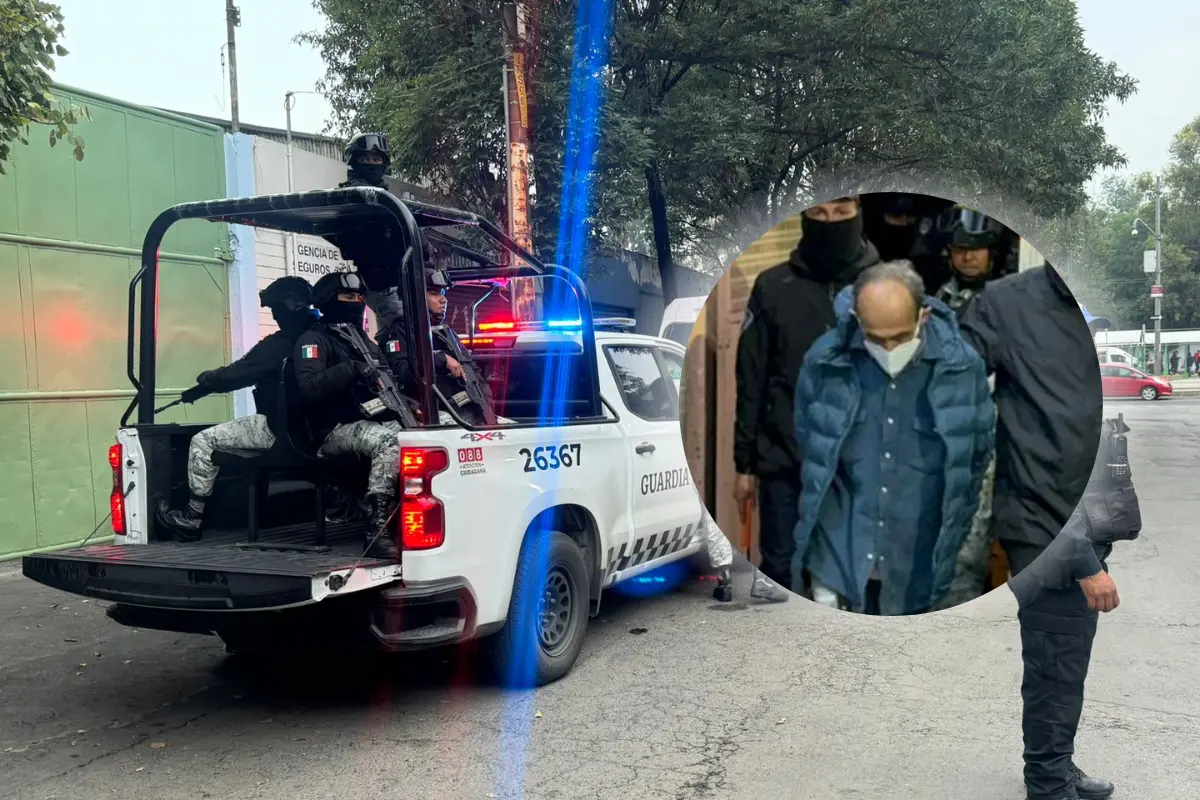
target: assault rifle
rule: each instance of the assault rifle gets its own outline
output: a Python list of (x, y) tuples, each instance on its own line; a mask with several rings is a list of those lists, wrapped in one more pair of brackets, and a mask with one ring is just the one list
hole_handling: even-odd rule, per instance
[(494, 409), (494, 399), (491, 389), (472, 356), (463, 348), (460, 341), (454, 331), (442, 325), (431, 328), (431, 333), (443, 346), (450, 356), (460, 363), (464, 372), (464, 379), (451, 379), (464, 385), (460, 391), (453, 393), (446, 399), (462, 411), (470, 403), (474, 403), (479, 409), (485, 425), (496, 425), (497, 421)]
[(418, 422), (413, 411), (404, 395), (398, 389), (390, 372), (382, 361), (368, 345), (363, 331), (345, 323), (339, 323), (328, 326), (330, 331), (350, 347), (353, 353), (370, 368), (372, 381), (369, 388), (374, 396), (360, 405), (365, 416), (371, 420), (386, 411), (396, 415), (403, 426), (407, 428), (414, 428), (418, 426)]

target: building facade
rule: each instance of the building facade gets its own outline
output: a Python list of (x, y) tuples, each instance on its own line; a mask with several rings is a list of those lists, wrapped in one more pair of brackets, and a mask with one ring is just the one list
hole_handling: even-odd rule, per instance
[[(126, 370), (129, 284), (140, 265), (141, 240), (154, 216), (173, 204), (225, 195), (225, 155), (220, 128), (61, 86), (56, 92), (58, 101), (88, 108), (91, 119), (75, 126), (86, 143), (83, 161), (75, 162), (66, 143), (51, 148), (46, 128), (32, 127), (28, 146), (15, 143), (0, 186), (0, 441), (0, 559), (78, 543), (96, 529), (95, 541), (106, 533), (112, 476), (106, 457), (121, 415), (134, 396)], [(158, 386), (165, 399), (192, 384), (198, 371), (226, 363), (230, 353), (228, 335), (228, 235), (223, 225), (187, 221), (170, 229), (161, 250)], [(217, 397), (175, 409), (172, 420), (217, 420), (229, 417), (229, 399)]]

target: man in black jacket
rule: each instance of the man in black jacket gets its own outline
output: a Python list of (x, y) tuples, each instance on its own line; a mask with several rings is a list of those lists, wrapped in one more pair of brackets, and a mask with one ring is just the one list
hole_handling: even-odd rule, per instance
[(735, 499), (742, 504), (760, 503), (760, 569), (770, 580), (798, 592), (804, 588), (791, 586), (791, 565), (800, 491), (800, 461), (794, 441), (793, 403), (796, 379), (805, 355), (815, 340), (836, 324), (833, 299), (841, 289), (853, 283), (860, 271), (881, 261), (876, 248), (865, 239), (858, 198), (845, 197), (809, 208), (801, 215), (802, 239), (788, 261), (765, 270), (757, 277), (747, 304), (738, 346), (736, 369), (737, 391), (734, 455), (736, 472)]
[[(1099, 366), (1091, 333), (1074, 297), (1059, 274), (1047, 264), (992, 283), (971, 301), (960, 321), (962, 335), (975, 347), (996, 377), (995, 398), (998, 414), (992, 532), (1006, 550), (1013, 576), (1018, 576), (1049, 548), (1074, 514), (1091, 476), (1102, 431), (1103, 407)], [(1098, 611), (1109, 611), (1116, 606), (1117, 592), (1104, 564), (1112, 545), (1096, 546), (1084, 569), (1071, 576), (1079, 579), (1065, 588), (1046, 591), (1019, 611), (1025, 676), (1022, 683), (1025, 780), (1029, 800), (1100, 799), (1112, 795), (1112, 783), (1085, 775), (1073, 762), (1074, 742), (1080, 716)]]
[[(369, 508), (368, 555), (388, 559), (397, 558), (398, 550), (388, 530), (395, 511), (401, 422), (397, 410), (386, 406), (373, 413), (370, 405), (381, 374), (394, 381), (381, 350), (363, 332), (365, 308), (363, 282), (355, 273), (339, 272), (323, 276), (313, 287), (312, 302), (321, 312), (321, 320), (301, 336), (295, 344), (293, 360), (299, 392), (320, 446), (319, 456), (359, 455), (371, 461), (366, 498)], [(359, 352), (347, 341), (350, 336), (363, 347)]]
[(311, 287), (303, 278), (289, 276), (276, 280), (260, 293), (260, 304), (270, 309), (279, 329), (263, 339), (241, 358), (227, 366), (203, 372), (197, 376), (197, 385), (182, 393), (181, 400), (188, 404), (208, 395), (226, 393), (254, 385), (256, 414), (209, 427), (193, 436), (189, 448), (187, 476), (191, 498), (183, 509), (171, 509), (167, 500), (160, 501), (156, 509), (156, 520), (184, 542), (200, 539), (200, 527), (206, 500), (211, 496), (219, 471), (212, 458), (214, 452), (258, 452), (271, 450), (278, 434), (276, 412), (280, 390), (280, 368), (301, 335), (316, 322), (316, 315), (311, 306)]

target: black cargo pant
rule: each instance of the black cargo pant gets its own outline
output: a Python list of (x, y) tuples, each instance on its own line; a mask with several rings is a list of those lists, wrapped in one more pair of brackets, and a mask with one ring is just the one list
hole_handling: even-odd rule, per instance
[[(784, 588), (792, 589), (792, 560), (795, 549), (794, 538), (794, 529), (798, 520), (798, 502), (802, 491), (798, 471), (795, 476), (777, 475), (766, 476), (759, 479), (759, 548), (761, 556), (759, 568), (767, 577)], [(804, 587), (797, 587), (796, 591), (802, 591)]]
[[(1024, 775), (1028, 798), (1032, 800), (1057, 800), (1073, 796), (1073, 779), (1069, 770), (1074, 755), (1074, 742), (1083, 705), (1084, 690), (1099, 613), (1089, 609), (1086, 598), (1078, 583), (1066, 589), (1049, 591), (1019, 612), (1024, 670), (1021, 690), (1023, 702)], [(1029, 566), (1043, 550), (1039, 547), (1017, 542), (1002, 542), (1014, 575)]]

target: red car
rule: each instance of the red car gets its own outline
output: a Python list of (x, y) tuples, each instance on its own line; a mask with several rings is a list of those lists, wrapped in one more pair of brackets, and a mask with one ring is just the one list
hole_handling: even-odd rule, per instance
[(1137, 369), (1125, 365), (1109, 364), (1101, 364), (1103, 394), (1104, 398), (1137, 397), (1146, 400), (1153, 400), (1171, 395), (1172, 389), (1170, 382), (1163, 378), (1148, 375)]

